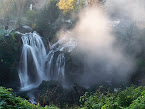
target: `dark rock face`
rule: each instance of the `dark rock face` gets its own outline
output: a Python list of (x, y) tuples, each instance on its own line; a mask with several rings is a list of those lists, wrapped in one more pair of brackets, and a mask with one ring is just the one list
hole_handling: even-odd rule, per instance
[(79, 77), (83, 75), (84, 71), (84, 63), (83, 58), (84, 58), (82, 54), (80, 53), (82, 52), (80, 52), (76, 49), (74, 50), (70, 53), (66, 53), (65, 55), (66, 61), (66, 65), (65, 70), (66, 80), (65, 80), (67, 83), (67, 85), (73, 85), (75, 83), (79, 84), (80, 82), (78, 81), (81, 81)]
[(43, 105), (43, 106), (52, 104), (57, 105), (60, 107), (62, 107), (66, 105), (66, 104), (71, 105), (75, 104), (79, 105), (79, 101), (80, 97), (81, 96), (87, 91), (86, 89), (76, 84), (69, 89), (66, 89), (62, 87), (59, 83), (60, 82), (54, 81), (47, 81), (49, 82), (43, 81), (41, 85), (39, 86), (38, 90), (39, 90), (37, 94), (37, 99), (40, 104)]
[(39, 87), (38, 88), (35, 94), (36, 99), (38, 103), (39, 103), (43, 106), (50, 105), (52, 104), (57, 106), (61, 108), (63, 108), (67, 106), (69, 107), (70, 106), (75, 105), (79, 106), (80, 104), (79, 100), (81, 99), (79, 98), (85, 94), (85, 92), (94, 93), (98, 90), (103, 91), (101, 92), (106, 91), (108, 91), (109, 88), (111, 92), (112, 90), (113, 92), (113, 87), (108, 83), (104, 81), (105, 82), (101, 82), (91, 86), (91, 87), (87, 89), (75, 83), (72, 87), (68, 88), (63, 88), (59, 82), (57, 81), (43, 81)]
[(34, 30), (32, 28), (26, 25), (24, 26), (22, 26), (21, 32), (24, 33), (32, 32)]
[(26, 33), (33, 32), (33, 29), (30, 27), (26, 25), (21, 25), (16, 29), (13, 31), (19, 31), (21, 33)]

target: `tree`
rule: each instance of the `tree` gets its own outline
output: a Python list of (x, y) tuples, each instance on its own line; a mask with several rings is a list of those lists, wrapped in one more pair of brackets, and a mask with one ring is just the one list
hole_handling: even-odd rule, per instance
[(78, 0), (60, 0), (58, 4), (57, 5), (61, 11), (62, 9), (64, 14), (65, 13), (72, 11), (73, 9), (74, 11), (77, 1)]
[(34, 4), (34, 8), (36, 9), (40, 9), (44, 7), (45, 5), (46, 4), (50, 1), (48, 0), (32, 0)]
[(14, 7), (14, 5), (12, 1), (10, 0), (1, 0), (0, 3), (0, 16), (3, 18), (10, 17), (11, 14)]
[(17, 11), (17, 15), (19, 18), (20, 20), (22, 16), (24, 11), (25, 6), (28, 0), (11, 0), (15, 3)]
[(60, 12), (60, 11), (56, 5), (58, 3), (57, 0), (49, 0), (49, 1), (40, 12), (38, 15), (38, 17), (36, 21), (36, 30), (44, 36), (49, 37), (47, 36), (52, 37), (56, 35), (54, 35), (58, 29), (55, 28), (59, 28), (57, 27), (61, 25), (58, 25), (56, 26), (57, 19), (59, 18)]
[(1, 0), (0, 3), (0, 19), (1, 19), (0, 23), (0, 27), (4, 27), (3, 28), (5, 27), (5, 29), (8, 29), (10, 19), (13, 19), (15, 15), (15, 8), (14, 3), (10, 0)]
[(98, 5), (100, 0), (88, 0), (88, 4), (93, 5)]

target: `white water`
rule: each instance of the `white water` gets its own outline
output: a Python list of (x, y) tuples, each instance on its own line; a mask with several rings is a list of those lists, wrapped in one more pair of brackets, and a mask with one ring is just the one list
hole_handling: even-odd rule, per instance
[(58, 69), (57, 68), (58, 72), (57, 70), (58, 76), (58, 78), (62, 79), (60, 78), (65, 79), (65, 74), (64, 76), (65, 71), (64, 73), (65, 69), (65, 58), (64, 54), (59, 54), (58, 59), (57, 57), (56, 65)]
[(50, 50), (47, 55), (46, 52), (46, 50), (42, 40), (40, 36), (39, 36), (36, 32), (32, 33), (23, 34), (22, 37), (23, 46), (22, 51), (20, 62), (20, 66), (18, 71), (21, 84), (21, 90), (24, 91), (29, 90), (35, 88), (39, 86), (43, 80), (52, 80), (52, 79), (60, 81), (65, 81), (65, 54), (66, 52), (70, 52), (76, 47), (76, 43), (77, 44), (75, 39), (68, 37), (64, 37), (60, 40), (51, 46), (50, 45)]
[[(64, 53), (69, 52), (70, 52), (75, 48), (77, 44), (75, 39), (68, 37), (63, 37), (63, 38), (51, 46), (50, 50), (45, 60), (45, 71), (47, 75), (46, 78), (47, 76), (46, 80), (50, 80), (52, 79), (62, 81), (66, 80), (65, 79), (65, 57)], [(54, 60), (56, 62), (55, 67), (53, 64)], [(55, 53), (57, 56), (56, 61), (55, 58)], [(54, 69), (52, 68), (56, 67), (56, 71), (54, 71)]]

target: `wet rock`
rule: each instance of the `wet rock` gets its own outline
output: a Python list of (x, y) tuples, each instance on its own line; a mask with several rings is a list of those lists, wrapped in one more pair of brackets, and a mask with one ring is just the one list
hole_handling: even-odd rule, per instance
[(22, 25), (22, 29), (21, 32), (24, 33), (32, 32), (34, 30), (32, 28), (26, 25), (24, 25), (23, 27)]
[(36, 94), (38, 95), (37, 98), (38, 102), (42, 105), (44, 106), (47, 105), (53, 104), (58, 106), (61, 107), (65, 106), (66, 104), (71, 105), (75, 104), (79, 105), (79, 102), (80, 96), (84, 95), (84, 94), (87, 90), (84, 88), (76, 84), (75, 84), (70, 88), (68, 89), (67, 87), (67, 89), (62, 87), (60, 83), (59, 85), (59, 82), (55, 81), (43, 81), (41, 85), (40, 85), (38, 89), (40, 91)]
[(19, 27), (14, 30), (15, 31), (19, 31), (19, 32), (24, 34), (25, 33), (33, 32), (33, 29), (30, 27), (26, 25), (20, 25)]

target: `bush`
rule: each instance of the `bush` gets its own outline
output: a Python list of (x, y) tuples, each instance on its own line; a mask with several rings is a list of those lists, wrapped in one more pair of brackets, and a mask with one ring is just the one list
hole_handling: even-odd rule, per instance
[(32, 28), (34, 29), (36, 28), (33, 28), (33, 25), (35, 25), (37, 17), (37, 14), (40, 13), (34, 10), (28, 10), (26, 14), (27, 22), (25, 22), (29, 24), (28, 25), (32, 26)]
[(134, 88), (134, 86), (132, 86), (123, 91), (118, 94), (117, 98), (117, 102), (118, 102), (120, 106), (124, 107), (128, 107), (132, 102), (132, 101), (136, 99), (140, 96), (142, 92), (145, 88), (141, 87), (141, 86), (137, 88)]
[(47, 107), (49, 106), (47, 106), (43, 108), (44, 107), (37, 106), (33, 104), (31, 104), (26, 100), (19, 97), (17, 97), (11, 92), (9, 92), (13, 90), (11, 89), (6, 89), (2, 87), (0, 87), (0, 109), (19, 109), (17, 108), (22, 109), (57, 109), (59, 108), (52, 106)]
[(135, 88), (134, 86), (130, 86), (132, 87), (128, 87), (126, 90), (122, 91), (119, 91), (114, 93), (106, 92), (101, 92), (101, 88), (99, 89), (98, 90), (95, 94), (91, 94), (87, 93), (83, 96), (81, 97), (80, 101), (84, 104), (83, 107), (85, 109), (125, 109), (123, 108), (132, 109), (144, 109), (145, 107), (145, 103), (144, 105), (145, 101), (145, 87), (139, 86), (141, 87)]
[[(18, 46), (19, 48), (20, 46), (15, 34), (13, 33), (11, 33), (10, 36), (3, 36), (2, 40), (1, 38), (0, 41), (0, 85), (9, 87), (9, 86), (13, 84), (14, 82), (18, 81), (18, 76), (17, 69), (19, 54), (18, 52), (19, 50)], [(15, 84), (15, 86), (17, 86), (16, 83)]]
[(133, 102), (129, 107), (128, 109), (145, 109), (145, 91), (144, 91), (140, 94), (142, 95), (135, 100)]

